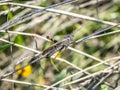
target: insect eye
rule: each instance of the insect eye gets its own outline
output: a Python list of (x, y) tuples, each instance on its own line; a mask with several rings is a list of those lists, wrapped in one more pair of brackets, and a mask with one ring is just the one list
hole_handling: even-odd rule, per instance
[(50, 39), (50, 37), (48, 36), (45, 37), (48, 39)]
[(55, 44), (57, 41), (58, 40), (54, 40)]

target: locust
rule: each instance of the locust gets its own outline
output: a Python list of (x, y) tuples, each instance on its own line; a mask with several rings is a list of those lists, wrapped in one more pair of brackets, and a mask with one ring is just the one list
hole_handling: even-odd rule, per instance
[(71, 46), (69, 45), (73, 43), (73, 35), (69, 35), (60, 41), (53, 40), (53, 39), (48, 36), (46, 37), (53, 42), (55, 43), (49, 47), (42, 52), (42, 56), (43, 55), (47, 58), (49, 58), (50, 57), (58, 51), (60, 51), (67, 48), (69, 46)]

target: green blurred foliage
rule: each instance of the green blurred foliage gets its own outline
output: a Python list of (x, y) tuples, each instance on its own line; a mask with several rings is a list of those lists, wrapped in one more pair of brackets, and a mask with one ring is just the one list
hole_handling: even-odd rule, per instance
[(103, 84), (101, 86), (101, 90), (108, 90), (107, 85)]
[(1, 43), (0, 48), (0, 52), (4, 52), (3, 51), (11, 46), (11, 44), (6, 44), (2, 45)]
[[(22, 36), (21, 35), (17, 35), (15, 38), (14, 42), (15, 40), (15, 44), (16, 43), (24, 46), (25, 44), (25, 42)], [(22, 48), (17, 47), (20, 49)]]

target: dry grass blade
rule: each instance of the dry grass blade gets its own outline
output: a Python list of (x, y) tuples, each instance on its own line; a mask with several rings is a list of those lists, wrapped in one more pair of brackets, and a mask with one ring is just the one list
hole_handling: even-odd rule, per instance
[[(102, 70), (93, 74), (91, 74), (85, 77), (79, 79), (72, 82), (70, 82), (70, 84), (82, 81), (82, 80), (93, 77), (96, 75), (97, 75), (101, 73), (108, 70), (109, 69), (113, 68), (120, 63), (120, 62), (119, 62), (115, 63), (115, 64), (110, 66), (110, 67), (107, 68), (103, 71)], [(55, 86), (60, 83), (68, 79), (80, 74), (82, 71), (79, 71), (79, 72), (76, 73), (68, 77), (67, 77), (60, 81), (56, 83), (55, 83), (48, 88), (44, 90), (46, 90), (50, 89), (50, 88)], [(84, 71), (91, 69), (89, 68), (94, 68), (92, 67), (94, 66), (87, 68), (83, 70)], [(67, 83), (66, 85), (68, 85)]]
[(68, 0), (61, 2), (47, 7), (46, 7), (42, 9), (37, 9), (26, 15), (19, 18), (17, 18), (14, 20), (9, 22), (4, 26), (0, 27), (0, 30), (5, 30), (10, 28), (19, 21), (20, 21), (33, 15), (37, 13), (39, 13), (45, 11), (45, 10), (50, 8), (54, 8), (61, 5), (71, 2), (73, 2), (73, 0)]

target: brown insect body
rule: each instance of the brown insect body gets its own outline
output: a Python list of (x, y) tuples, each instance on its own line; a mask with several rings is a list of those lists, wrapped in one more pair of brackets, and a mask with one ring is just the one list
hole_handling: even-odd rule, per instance
[[(62, 40), (57, 42), (42, 52), (42, 55), (45, 55), (47, 58), (53, 55), (55, 52), (60, 51), (64, 48), (67, 48), (73, 41), (73, 36), (71, 35), (67, 37)], [(53, 40), (52, 39), (52, 41), (53, 41)]]

